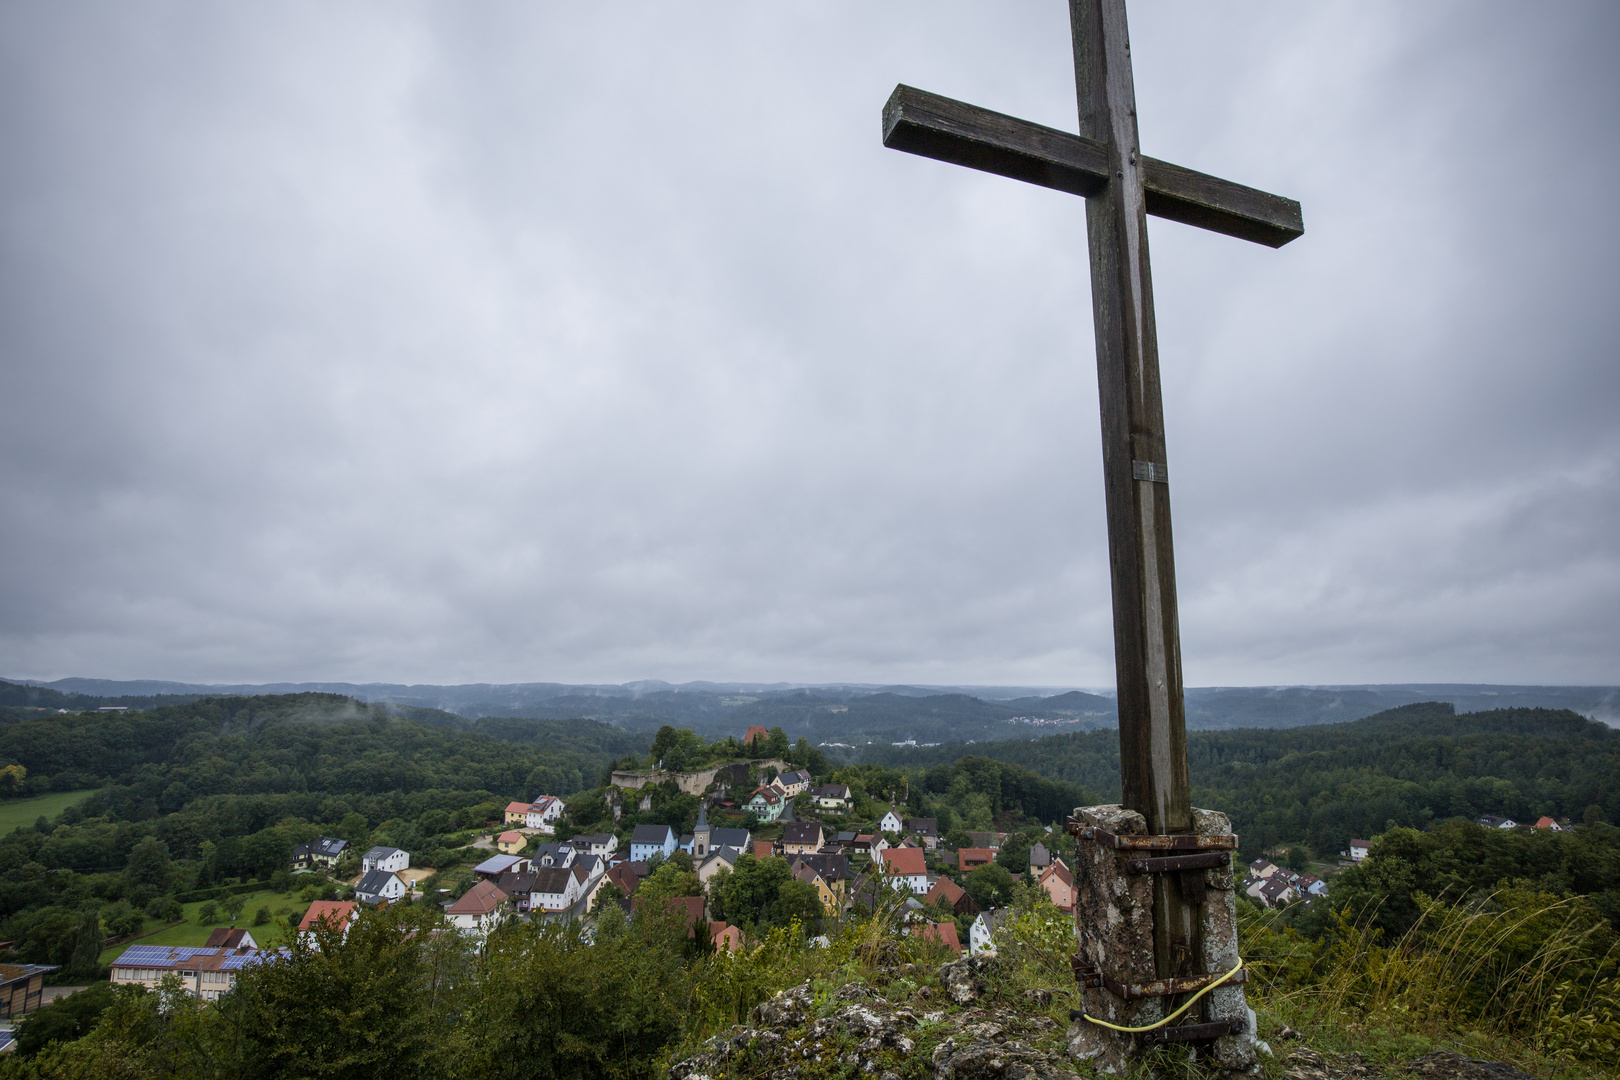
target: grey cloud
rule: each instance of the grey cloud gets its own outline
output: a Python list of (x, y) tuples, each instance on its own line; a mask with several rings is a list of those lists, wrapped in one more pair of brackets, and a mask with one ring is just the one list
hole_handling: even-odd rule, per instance
[[(0, 673), (200, 680), (617, 681), (640, 678), (1109, 684), (1112, 662), (1083, 215), (1078, 200), (882, 150), (877, 111), (897, 80), (1067, 128), (1074, 111), (1064, 6), (1060, 5), (564, 6), (12, 7), (0, 16), (0, 392), (9, 404), (0, 442)], [(1278, 252), (1160, 222), (1152, 230), (1189, 682), (1612, 681), (1617, 641), (1616, 232), (1615, 15), (1608, 5), (1136, 5), (1131, 17), (1146, 152), (1302, 199), (1308, 235)]]

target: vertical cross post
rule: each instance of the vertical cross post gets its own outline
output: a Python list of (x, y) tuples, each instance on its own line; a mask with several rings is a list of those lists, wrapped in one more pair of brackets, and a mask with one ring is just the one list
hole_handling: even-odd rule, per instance
[[(1192, 829), (1166, 448), (1146, 224), (1147, 213), (1124, 0), (1070, 0), (1081, 135), (1108, 147), (1109, 182), (1086, 199), (1113, 604), (1123, 805), (1144, 815), (1151, 833), (1182, 833)], [(1167, 875), (1160, 875), (1155, 898), (1155, 954), (1160, 977), (1187, 974), (1186, 966), (1197, 954), (1198, 913)]]

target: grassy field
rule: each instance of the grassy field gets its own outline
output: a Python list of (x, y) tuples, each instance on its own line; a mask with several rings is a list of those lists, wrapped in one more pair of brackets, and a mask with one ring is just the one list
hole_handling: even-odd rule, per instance
[(40, 815), (53, 818), (67, 807), (93, 793), (94, 788), (75, 791), (55, 793), (33, 798), (10, 801), (0, 801), (0, 835), (9, 833), (19, 826), (32, 826)]
[[(184, 904), (186, 921), (134, 940), (124, 942), (104, 950), (100, 959), (103, 964), (109, 963), (131, 945), (203, 946), (213, 929), (231, 926), (230, 920), (221, 913), (220, 921), (208, 924), (198, 924), (197, 913), (203, 902)], [(251, 925), (254, 913), (263, 905), (268, 905), (276, 918), (301, 917), (308, 905), (300, 902), (296, 895), (265, 890), (244, 895), (245, 905), (235, 925), (249, 930), (260, 947), (272, 947), (285, 943), (281, 928), (275, 922), (257, 927)], [(149, 929), (157, 924), (149, 921), (147, 925)]]

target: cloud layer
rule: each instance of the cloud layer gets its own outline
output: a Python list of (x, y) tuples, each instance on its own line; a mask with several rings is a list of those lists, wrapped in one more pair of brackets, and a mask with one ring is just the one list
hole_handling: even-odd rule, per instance
[[(1083, 209), (1077, 199), (882, 149), (878, 110), (899, 81), (1059, 127), (1075, 126), (1065, 7), (1047, 4), (603, 5), (16, 5), (0, 11), (0, 499), (0, 674), (194, 680), (606, 681), (702, 678), (1110, 685), (1112, 659)], [(1620, 166), (1613, 5), (1387, 4), (1139, 4), (1131, 15), (1142, 133), (1147, 153), (1301, 199), (1308, 234), (1280, 252), (1158, 221), (1152, 232), (1188, 684), (1421, 681), (1613, 682), (1620, 649), (1620, 459), (1616, 210), (1608, 189)]]

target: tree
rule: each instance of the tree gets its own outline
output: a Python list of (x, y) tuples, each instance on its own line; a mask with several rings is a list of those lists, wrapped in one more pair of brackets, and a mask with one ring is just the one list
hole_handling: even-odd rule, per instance
[(104, 946), (104, 937), (100, 915), (93, 907), (87, 907), (80, 914), (71, 955), (67, 967), (68, 972), (76, 976), (94, 977), (99, 967), (99, 956)]
[(109, 932), (115, 935), (124, 936), (135, 934), (140, 930), (146, 918), (144, 913), (135, 908), (125, 900), (119, 900), (104, 907), (99, 916)]
[(779, 727), (772, 727), (765, 745), (764, 752), (767, 756), (783, 759), (788, 757), (790, 744), (784, 731)]
[(1589, 827), (1593, 827), (1605, 823), (1606, 817), (1603, 810), (1600, 806), (1595, 804), (1587, 806), (1583, 816), (1583, 823)]
[(273, 916), (270, 907), (266, 904), (259, 907), (253, 916), (252, 923), (253, 926), (261, 926), (266, 925), (272, 922)]
[[(714, 917), (727, 920), (749, 929), (786, 924), (795, 914), (807, 919), (820, 914), (819, 897), (814, 887), (794, 879), (786, 861), (780, 858), (758, 859), (751, 854), (742, 854), (731, 871), (721, 871), (709, 883), (710, 907)], [(809, 892), (795, 888), (790, 883), (805, 886)]]
[(154, 837), (146, 837), (137, 843), (131, 851), (124, 871), (126, 880), (132, 887), (147, 886), (161, 892), (168, 883), (171, 869), (170, 855), (166, 845)]
[(1014, 879), (1005, 867), (991, 863), (975, 869), (968, 874), (964, 889), (983, 910), (1007, 904), (1012, 899)]
[(113, 1001), (115, 992), (111, 983), (98, 981), (81, 991), (63, 997), (24, 1017), (16, 1029), (18, 1057), (32, 1057), (51, 1042), (67, 1043), (82, 1037), (95, 1027), (97, 1022)]
[(239, 916), (246, 903), (245, 898), (239, 894), (234, 894), (225, 898), (221, 905), (229, 918), (233, 921)]
[(689, 869), (683, 870), (676, 861), (672, 860), (662, 864), (642, 882), (636, 891), (636, 896), (647, 899), (663, 899), (677, 897), (699, 896), (703, 894), (703, 886), (696, 874)]
[[(218, 921), (218, 906), (215, 901), (209, 900), (200, 904), (196, 913), (199, 924), (210, 925)], [(313, 888), (305, 888), (312, 895), (308, 898), (313, 900)]]

